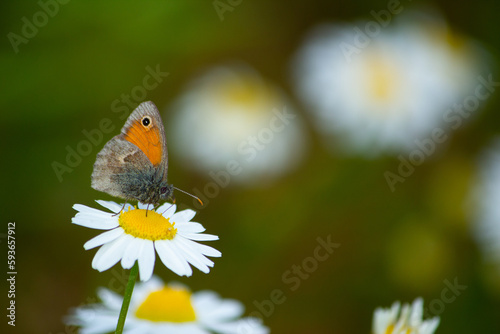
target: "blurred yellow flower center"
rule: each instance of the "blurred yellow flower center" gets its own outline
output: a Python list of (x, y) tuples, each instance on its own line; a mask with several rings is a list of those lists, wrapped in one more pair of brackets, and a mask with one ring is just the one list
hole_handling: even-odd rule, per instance
[[(413, 331), (410, 328), (404, 327), (397, 333), (402, 333), (409, 334)], [(386, 331), (385, 334), (393, 334), (394, 326), (393, 324), (392, 324), (388, 326)], [(406, 330), (405, 331), (405, 332), (402, 331)]]
[(378, 100), (383, 101), (391, 100), (394, 96), (396, 92), (398, 83), (396, 69), (378, 56), (373, 56), (374, 59), (369, 60), (367, 68), (368, 86), (369, 94)]
[(467, 43), (466, 39), (459, 35), (453, 32), (445, 25), (441, 24), (439, 22), (428, 24), (425, 28), (424, 26), (424, 31), (431, 42), (434, 43), (437, 48), (443, 47), (444, 44), (448, 45), (453, 51), (461, 52), (466, 51), (467, 47)]
[(237, 79), (223, 81), (214, 87), (215, 91), (221, 97), (219, 101), (227, 103), (229, 110), (234, 110), (235, 107), (240, 107), (242, 106), (248, 108), (253, 111), (261, 111), (260, 105), (264, 103), (272, 103), (273, 95), (267, 86), (255, 78), (243, 75)]
[(178, 323), (195, 321), (196, 319), (195, 312), (191, 303), (191, 294), (186, 289), (178, 288), (164, 287), (163, 289), (150, 293), (143, 303), (136, 309), (135, 316), (138, 318), (158, 322), (174, 322)]
[(446, 35), (446, 40), (448, 44), (453, 50), (458, 52), (462, 52), (466, 50), (467, 44), (464, 38), (463, 38), (448, 31)]
[(221, 88), (221, 92), (229, 103), (234, 104), (244, 104), (242, 105), (253, 104), (259, 97), (259, 88), (255, 83), (251, 82), (245, 82), (236, 84), (232, 83), (226, 86), (224, 84)]
[(146, 210), (142, 209), (137, 209), (124, 212), (122, 212), (119, 217), (119, 223), (126, 233), (138, 238), (152, 240), (163, 240), (167, 239), (170, 240), (174, 238), (178, 229), (174, 228), (175, 223), (170, 223), (169, 219), (154, 211), (148, 210), (146, 216)]

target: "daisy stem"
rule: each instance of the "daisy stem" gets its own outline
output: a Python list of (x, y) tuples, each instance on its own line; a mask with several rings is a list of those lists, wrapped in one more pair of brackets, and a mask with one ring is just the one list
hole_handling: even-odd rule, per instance
[(122, 334), (127, 314), (131, 298), (135, 284), (138, 274), (138, 265), (137, 261), (131, 269), (129, 279), (125, 290), (123, 302), (120, 313), (116, 330), (115, 334)]

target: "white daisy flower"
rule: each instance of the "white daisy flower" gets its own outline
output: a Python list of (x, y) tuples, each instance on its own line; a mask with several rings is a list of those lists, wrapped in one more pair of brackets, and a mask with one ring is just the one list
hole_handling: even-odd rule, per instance
[(500, 138), (497, 138), (489, 148), (483, 153), (479, 163), (479, 169), (478, 173), (471, 197), (469, 210), (472, 217), (474, 233), (487, 262), (498, 265), (500, 270), (500, 171)]
[(244, 182), (266, 181), (292, 169), (301, 159), (305, 150), (305, 136), (300, 117), (294, 112), (294, 108), (281, 89), (263, 79), (255, 70), (243, 65), (215, 67), (193, 82), (171, 107), (174, 114), (169, 131), (176, 140), (171, 141), (176, 154), (186, 165), (212, 177), (220, 171), (229, 174), (231, 181)]
[(324, 25), (313, 31), (293, 62), (294, 81), (298, 94), (306, 104), (327, 144), (357, 153), (373, 156), (382, 152), (397, 153), (407, 153), (416, 148), (415, 140), (428, 137), (436, 127), (446, 122), (445, 113), (457, 104), (463, 103), (466, 96), (474, 94), (484, 62), (484, 52), (474, 42), (452, 33), (444, 21), (436, 15), (427, 15), (423, 13), (414, 13), (397, 17), (386, 27), (379, 26), (378, 34), (367, 30), (375, 21), (341, 25)]
[(372, 334), (433, 334), (437, 328), (440, 321), (439, 316), (428, 320), (423, 321), (423, 302), (422, 298), (417, 298), (412, 305), (406, 304), (401, 308), (400, 302), (395, 302), (390, 309), (388, 308), (378, 308), (374, 311)]
[(220, 257), (221, 253), (213, 248), (194, 241), (205, 241), (218, 240), (218, 236), (200, 233), (206, 229), (200, 224), (190, 220), (196, 215), (193, 210), (184, 210), (176, 213), (176, 206), (166, 202), (156, 210), (148, 210), (146, 215), (146, 205), (139, 203), (138, 210), (128, 203), (120, 213), (122, 206), (114, 202), (97, 200), (97, 203), (111, 211), (111, 213), (92, 208), (79, 204), (72, 206), (78, 212), (72, 220), (72, 223), (83, 226), (107, 231), (95, 237), (84, 244), (86, 250), (102, 246), (97, 252), (92, 262), (92, 267), (101, 272), (110, 268), (121, 260), (121, 264), (124, 269), (129, 269), (138, 261), (140, 277), (142, 281), (148, 280), (152, 275), (155, 262), (155, 250), (165, 266), (180, 276), (189, 276), (193, 273), (190, 264), (194, 266), (204, 273), (208, 273), (214, 263), (205, 256)]
[[(211, 291), (199, 291), (191, 294), (184, 286), (177, 284), (164, 285), (156, 276), (146, 283), (138, 283), (134, 290), (125, 324), (124, 333), (143, 334), (207, 334), (211, 333), (232, 334), (266, 334), (270, 331), (256, 318), (241, 318), (245, 308), (240, 302), (230, 299), (222, 299), (215, 293)], [(82, 334), (94, 334), (111, 332), (115, 330), (123, 298), (110, 290), (102, 288), (98, 290), (98, 295), (102, 303), (76, 308), (66, 320), (66, 324), (80, 326)]]

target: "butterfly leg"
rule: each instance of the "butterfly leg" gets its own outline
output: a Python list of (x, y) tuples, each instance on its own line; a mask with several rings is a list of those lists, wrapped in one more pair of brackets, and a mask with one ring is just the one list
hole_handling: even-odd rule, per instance
[(114, 214), (113, 216), (112, 214), (113, 217), (120, 214), (124, 209), (127, 202), (125, 201), (122, 207), (119, 212)]
[(174, 199), (173, 203), (174, 201), (174, 203), (169, 206), (162, 214), (162, 215), (170, 209), (175, 203), (175, 199)]

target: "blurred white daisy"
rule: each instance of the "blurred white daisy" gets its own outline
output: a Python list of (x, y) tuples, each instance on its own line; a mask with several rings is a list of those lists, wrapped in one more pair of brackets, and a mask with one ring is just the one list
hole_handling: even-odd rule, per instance
[(195, 242), (217, 240), (218, 236), (200, 233), (205, 230), (201, 224), (190, 221), (196, 214), (191, 210), (184, 210), (176, 213), (176, 206), (166, 202), (156, 210), (148, 210), (146, 215), (146, 205), (139, 203), (138, 209), (129, 204), (120, 212), (122, 205), (113, 202), (97, 200), (98, 204), (112, 211), (111, 213), (92, 208), (79, 204), (72, 206), (78, 212), (72, 220), (72, 223), (91, 228), (107, 231), (95, 237), (84, 244), (86, 250), (102, 246), (97, 252), (92, 262), (92, 267), (99, 271), (107, 270), (121, 260), (121, 264), (124, 269), (129, 269), (138, 261), (140, 277), (142, 281), (148, 280), (152, 275), (155, 262), (155, 250), (165, 266), (180, 276), (189, 276), (193, 273), (190, 264), (207, 274), (214, 263), (205, 256), (220, 257), (221, 253), (214, 248)]
[(428, 320), (423, 321), (423, 301), (421, 298), (417, 298), (412, 305), (406, 304), (401, 308), (400, 302), (395, 302), (390, 309), (388, 308), (378, 308), (374, 311), (372, 334), (433, 334), (438, 326), (440, 320), (438, 316)]
[[(409, 152), (415, 148), (415, 140), (430, 136), (433, 129), (447, 121), (445, 113), (458, 104), (463, 103), (466, 96), (473, 95), (478, 84), (478, 76), (483, 68), (484, 52), (474, 42), (452, 33), (444, 21), (439, 16), (416, 12), (396, 17), (384, 28), (374, 20), (353, 25), (323, 25), (312, 32), (292, 64), (294, 83), (300, 96), (313, 116), (318, 129), (324, 137), (328, 145), (367, 155), (376, 155), (382, 152), (397, 153)], [(369, 28), (378, 25), (379, 30)]]
[[(266, 334), (270, 331), (256, 318), (242, 318), (244, 307), (240, 302), (230, 299), (222, 299), (215, 293), (211, 291), (199, 291), (191, 294), (184, 286), (177, 284), (164, 285), (156, 276), (146, 283), (138, 283), (134, 290), (125, 324), (124, 333), (145, 334), (207, 334), (211, 333), (236, 334), (242, 333), (253, 334)], [(110, 290), (102, 288), (98, 290), (98, 295), (102, 303), (75, 308), (66, 320), (66, 324), (80, 326), (82, 334), (94, 334), (111, 332), (115, 329), (123, 298)]]
[(282, 90), (266, 81), (255, 70), (243, 65), (215, 67), (193, 82), (171, 107), (174, 114), (170, 124), (170, 132), (173, 136), (172, 147), (176, 154), (186, 165), (212, 177), (220, 171), (229, 173), (231, 180), (247, 182), (266, 181), (291, 169), (300, 161), (304, 153), (305, 137), (301, 120)]
[(500, 173), (500, 138), (497, 138), (489, 148), (483, 152), (482, 156), (479, 162), (479, 168), (477, 178), (472, 193), (469, 210), (472, 216), (474, 233), (484, 254), (486, 261), (497, 265), (500, 273)]

